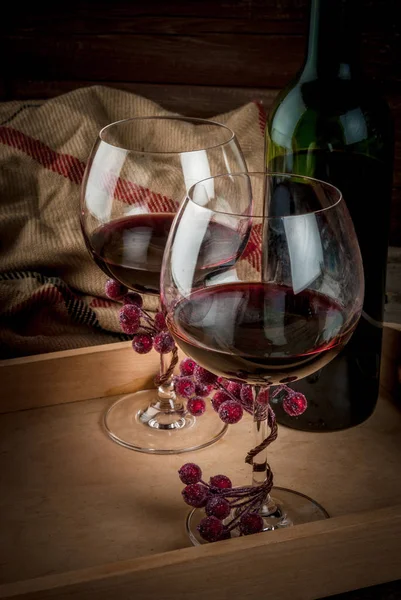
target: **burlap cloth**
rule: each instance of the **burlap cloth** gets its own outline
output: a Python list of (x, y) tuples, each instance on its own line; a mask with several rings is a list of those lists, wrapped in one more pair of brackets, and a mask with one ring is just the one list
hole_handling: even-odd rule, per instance
[[(84, 243), (79, 222), (79, 193), (86, 162), (99, 130), (108, 123), (133, 116), (169, 115), (169, 113), (149, 100), (121, 91), (98, 86), (78, 90), (47, 101), (9, 102), (0, 105), (0, 358), (7, 358), (118, 341), (129, 338), (120, 332), (118, 320), (119, 303), (108, 301), (104, 292), (106, 277), (89, 256)], [(263, 169), (263, 142), (264, 115), (262, 107), (255, 101), (227, 114), (213, 117), (235, 131), (250, 171)], [(155, 308), (155, 298), (147, 297), (144, 304), (151, 310)]]

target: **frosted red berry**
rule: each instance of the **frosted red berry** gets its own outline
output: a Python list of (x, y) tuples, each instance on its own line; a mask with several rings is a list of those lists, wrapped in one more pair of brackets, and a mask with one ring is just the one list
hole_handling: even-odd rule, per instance
[(187, 504), (196, 508), (200, 508), (205, 506), (208, 498), (209, 493), (207, 487), (199, 483), (190, 484), (185, 487), (182, 492), (183, 499)]
[(298, 416), (304, 413), (307, 407), (307, 402), (306, 398), (303, 394), (299, 393), (295, 393), (286, 397), (283, 401), (283, 408), (286, 413), (291, 416)]
[(254, 513), (249, 513), (244, 515), (240, 519), (239, 524), (239, 528), (242, 535), (248, 535), (260, 532), (263, 530), (263, 519), (260, 514)]
[(238, 423), (241, 419), (243, 415), (243, 409), (240, 403), (236, 401), (232, 400), (227, 401), (222, 403), (218, 411), (219, 416), (222, 421), (227, 424), (234, 424)]
[(217, 376), (206, 369), (196, 364), (194, 368), (193, 375), (197, 383), (208, 385), (214, 385), (217, 380)]
[(210, 516), (203, 518), (198, 526), (198, 530), (201, 537), (205, 540), (209, 542), (214, 542), (219, 540), (224, 532), (224, 527), (221, 521), (217, 518), (213, 516)]
[(211, 486), (220, 489), (228, 489), (232, 488), (232, 483), (230, 479), (226, 476), (221, 474), (219, 474), (210, 478), (209, 482)]
[(147, 334), (136, 334), (133, 338), (132, 342), (132, 346), (135, 352), (140, 354), (144, 354), (149, 353), (152, 349), (153, 345), (153, 341), (151, 336)]
[(175, 344), (171, 334), (165, 331), (162, 331), (155, 336), (153, 343), (154, 349), (158, 352), (162, 354), (166, 354), (170, 352), (174, 349)]
[(237, 399), (240, 400), (241, 396), (241, 392), (242, 384), (238, 382), (231, 381), (230, 380), (226, 386), (227, 391), (233, 396)]
[(204, 399), (199, 397), (196, 397), (189, 399), (187, 403), (187, 408), (188, 412), (197, 417), (202, 415), (205, 412), (206, 408), (206, 403)]
[(140, 310), (137, 306), (129, 304), (125, 304), (121, 309), (119, 313), (119, 322), (122, 329), (126, 334), (133, 334), (137, 332), (140, 326)]
[(231, 533), (225, 526), (222, 534), (219, 539), (219, 541), (229, 539), (231, 538)]
[(106, 280), (105, 288), (105, 292), (107, 296), (111, 299), (115, 300), (119, 300), (127, 293), (128, 289), (124, 286), (118, 282), (112, 279)]
[(176, 377), (174, 381), (174, 388), (177, 393), (184, 398), (189, 398), (194, 395), (195, 391), (195, 385), (190, 377)]
[(181, 375), (186, 376), (191, 376), (193, 373), (196, 365), (195, 361), (190, 358), (185, 358), (185, 359), (181, 361), (180, 366), (179, 365)]
[(143, 304), (143, 300), (140, 294), (136, 292), (128, 292), (123, 298), (123, 303), (129, 305), (134, 305), (140, 308), (141, 308)]
[(231, 381), (225, 378), (220, 376), (220, 377), (217, 378), (217, 383), (223, 387), (225, 387), (226, 389), (227, 386), (230, 382)]
[(212, 405), (212, 406), (216, 412), (218, 412), (221, 405), (225, 402), (230, 400), (230, 396), (225, 392), (221, 390), (218, 390), (214, 395), (211, 401)]
[(230, 503), (224, 498), (217, 496), (213, 496), (208, 499), (205, 507), (205, 511), (208, 516), (214, 516), (219, 519), (223, 520), (228, 517), (231, 511)]
[(154, 324), (157, 331), (162, 331), (166, 329), (167, 327), (165, 317), (163, 313), (158, 311), (155, 315), (154, 320)]
[(250, 385), (244, 384), (241, 389), (241, 393), (240, 396), (241, 400), (245, 406), (252, 408), (253, 404), (253, 393), (252, 386)]
[(201, 397), (205, 397), (209, 396), (212, 390), (214, 389), (212, 385), (208, 385), (197, 383), (195, 385), (195, 392), (196, 396)]
[(257, 400), (259, 404), (262, 404), (267, 405), (269, 401), (270, 397), (270, 392), (269, 388), (266, 387), (261, 389), (257, 397)]
[(198, 483), (202, 477), (202, 472), (200, 467), (194, 463), (186, 463), (178, 471), (180, 479), (186, 485)]

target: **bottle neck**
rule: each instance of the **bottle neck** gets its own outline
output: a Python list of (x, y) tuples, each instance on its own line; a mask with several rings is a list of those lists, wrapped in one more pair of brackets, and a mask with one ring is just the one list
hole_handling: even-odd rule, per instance
[(301, 80), (324, 79), (348, 79), (356, 77), (360, 73), (358, 15), (358, 0), (311, 0), (310, 20), (306, 61), (301, 76)]

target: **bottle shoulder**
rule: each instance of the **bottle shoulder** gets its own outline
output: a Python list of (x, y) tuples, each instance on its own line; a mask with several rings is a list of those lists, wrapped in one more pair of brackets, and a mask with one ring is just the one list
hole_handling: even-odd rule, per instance
[(309, 138), (314, 141), (325, 138), (328, 143), (337, 144), (341, 146), (354, 144), (368, 139), (377, 138), (382, 143), (392, 143), (392, 120), (389, 108), (385, 100), (365, 81), (342, 80), (338, 79), (329, 81), (320, 79), (304, 81), (300, 77), (279, 95), (274, 106), (268, 123), (267, 134), (275, 143), (280, 144), (292, 138), (302, 138), (305, 142)]

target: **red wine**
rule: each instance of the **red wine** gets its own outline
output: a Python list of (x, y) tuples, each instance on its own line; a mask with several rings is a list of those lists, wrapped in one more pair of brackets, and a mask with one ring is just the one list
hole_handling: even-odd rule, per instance
[(329, 362), (341, 349), (348, 340), (356, 324), (356, 320), (348, 321), (341, 306), (325, 295), (309, 290), (296, 294), (289, 287), (274, 284), (252, 283), (230, 283), (197, 290), (177, 304), (172, 315), (168, 315), (168, 324), (177, 343), (183, 351), (204, 367), (224, 377), (266, 385), (286, 382), (291, 378), (305, 377)]
[[(167, 213), (154, 213), (135, 215), (112, 221), (96, 229), (87, 241), (88, 247), (95, 261), (105, 273), (130, 288), (142, 293), (160, 294), (160, 273), (164, 251), (168, 236), (175, 214)], [(239, 232), (227, 226), (211, 222), (201, 241), (198, 256), (199, 269), (195, 270), (194, 277), (198, 275), (202, 282), (209, 276), (230, 267), (242, 252), (248, 239), (248, 232)]]
[(160, 286), (160, 273), (163, 255), (167, 239), (175, 213), (149, 213), (130, 216), (115, 220), (103, 225), (94, 231), (87, 242), (94, 259), (100, 268), (108, 275), (130, 288), (142, 293), (159, 294)]

